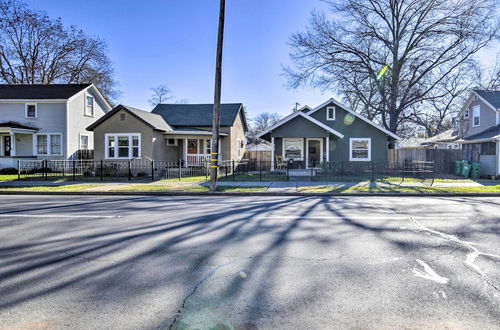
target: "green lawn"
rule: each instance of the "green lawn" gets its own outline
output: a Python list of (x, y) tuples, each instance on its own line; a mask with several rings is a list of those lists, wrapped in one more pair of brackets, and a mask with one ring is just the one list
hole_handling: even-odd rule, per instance
[(269, 174), (263, 173), (261, 177), (258, 173), (256, 174), (235, 174), (234, 177), (234, 181), (232, 175), (228, 175), (227, 177), (228, 178), (224, 177), (219, 178), (220, 181), (226, 181), (247, 182), (259, 182), (257, 181), (266, 182), (270, 182), (287, 181), (287, 179), (286, 174)]
[(442, 187), (424, 186), (418, 187), (396, 186), (373, 186), (369, 185), (365, 186), (336, 186), (332, 185), (330, 186), (317, 186), (299, 187), (298, 191), (306, 193), (341, 193), (345, 194), (354, 193), (399, 193), (403, 194), (408, 193), (500, 193), (500, 185), (490, 186), (468, 187)]
[(26, 191), (49, 192), (58, 191), (63, 192), (70, 192), (83, 191), (89, 188), (93, 188), (101, 185), (95, 184), (73, 184), (75, 185), (67, 184), (69, 185), (51, 186), (34, 186), (20, 187), (4, 186), (0, 186), (0, 190), (7, 191)]
[(202, 176), (196, 176), (194, 177), (184, 177), (180, 179), (178, 178), (162, 179), (158, 181), (162, 182), (205, 182), (210, 180), (210, 177)]
[[(125, 185), (110, 191), (133, 192), (161, 192), (176, 191), (199, 192), (208, 192), (210, 187), (193, 184), (194, 185), (161, 185), (139, 184), (135, 184), (133, 185)], [(236, 186), (218, 186), (216, 191), (223, 192), (260, 192), (267, 191), (267, 187), (263, 186), (242, 187)]]
[(0, 175), (0, 181), (11, 181), (16, 180), (18, 179), (18, 175), (17, 174), (15, 175)]

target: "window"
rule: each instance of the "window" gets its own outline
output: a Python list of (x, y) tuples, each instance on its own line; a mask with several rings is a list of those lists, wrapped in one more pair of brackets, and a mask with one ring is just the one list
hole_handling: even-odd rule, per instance
[(85, 135), (81, 134), (80, 137), (79, 149), (82, 150), (88, 150), (89, 148), (89, 135)]
[(211, 142), (213, 142), (209, 139), (208, 139), (206, 140), (205, 141), (205, 154), (211, 154)]
[(188, 138), (187, 143), (188, 154), (198, 154), (198, 140), (196, 139), (189, 139)]
[(140, 134), (136, 133), (129, 134), (106, 134), (105, 144), (106, 152), (106, 158), (121, 159), (128, 159), (137, 157), (141, 157), (141, 139)]
[(496, 153), (496, 143), (494, 142), (486, 142), (480, 144), (480, 155), (495, 155)]
[(36, 134), (36, 139), (34, 140), (35, 144), (35, 151), (36, 155), (46, 155), (50, 156), (55, 155), (62, 155), (62, 134), (58, 133), (53, 134)]
[(120, 121), (122, 121), (122, 122), (126, 120), (126, 114), (122, 113), (121, 115), (120, 113)]
[(237, 155), (238, 159), (241, 158), (242, 141), (238, 139), (237, 142)]
[(168, 138), (167, 140), (166, 138), (167, 146), (177, 146), (177, 139)]
[(350, 153), (349, 157), (350, 161), (371, 161), (371, 138), (350, 138)]
[(28, 118), (37, 118), (37, 105), (36, 103), (32, 103), (30, 104), (25, 104), (25, 117)]
[(470, 118), (469, 117), (469, 109), (466, 109), (464, 115), (464, 119)]
[(480, 125), (480, 106), (474, 106), (473, 109), (473, 127), (481, 126)]
[(88, 95), (87, 95), (85, 99), (85, 115), (88, 116), (94, 116), (94, 99), (92, 96)]
[(291, 159), (302, 160), (303, 158), (303, 150), (304, 146), (302, 138), (286, 138), (284, 139), (283, 140), (283, 148), (284, 158), (287, 159)]
[(336, 114), (335, 107), (327, 107), (326, 111), (327, 113), (327, 117), (326, 119), (330, 121), (331, 121), (335, 120)]

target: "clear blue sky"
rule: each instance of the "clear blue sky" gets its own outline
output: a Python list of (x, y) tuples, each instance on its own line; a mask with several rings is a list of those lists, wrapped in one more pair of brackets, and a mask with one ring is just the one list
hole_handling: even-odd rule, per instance
[[(109, 51), (123, 95), (118, 102), (149, 110), (150, 87), (166, 83), (178, 99), (186, 98), (190, 103), (213, 103), (216, 39), (218, 16), (218, 0), (148, 0), (140, 1), (120, 0), (87, 0), (83, 2), (62, 0), (29, 0), (28, 4), (32, 7), (44, 10), (52, 17), (61, 17), (65, 25), (73, 24), (89, 33), (104, 38), (109, 46)], [(267, 111), (288, 114), (296, 102), (303, 104), (318, 105), (333, 95), (310, 89), (289, 90), (286, 86), (286, 80), (282, 75), (282, 65), (288, 63), (290, 49), (287, 44), (290, 34), (304, 29), (312, 10), (325, 8), (325, 4), (318, 0), (228, 0), (227, 5), (223, 65), (223, 81), (222, 96), (223, 102), (243, 102), (247, 107), (250, 116)]]
[[(151, 94), (150, 88), (162, 84), (167, 84), (177, 99), (186, 99), (191, 103), (213, 103), (216, 39), (218, 16), (218, 0), (89, 0), (79, 1), (57, 0), (26, 0), (31, 7), (44, 10), (52, 17), (61, 17), (64, 23), (75, 25), (90, 34), (104, 38), (109, 46), (109, 54), (113, 62), (122, 95), (118, 102), (150, 111), (148, 100)], [(286, 87), (286, 80), (282, 75), (282, 65), (288, 64), (290, 49), (287, 44), (290, 34), (304, 29), (313, 9), (326, 10), (326, 5), (319, 0), (227, 0), (223, 69), (223, 81), (222, 96), (223, 102), (241, 102), (245, 104), (251, 118), (261, 112), (276, 112), (286, 116), (297, 102), (315, 107), (334, 95), (309, 88), (290, 90)], [(487, 52), (492, 59), (498, 48)]]

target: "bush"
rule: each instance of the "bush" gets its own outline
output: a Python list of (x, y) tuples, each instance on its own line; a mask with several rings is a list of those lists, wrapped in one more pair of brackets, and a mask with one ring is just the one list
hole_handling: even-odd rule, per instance
[(15, 168), (3, 168), (5, 169), (0, 169), (0, 175), (13, 175), (18, 174), (18, 170)]

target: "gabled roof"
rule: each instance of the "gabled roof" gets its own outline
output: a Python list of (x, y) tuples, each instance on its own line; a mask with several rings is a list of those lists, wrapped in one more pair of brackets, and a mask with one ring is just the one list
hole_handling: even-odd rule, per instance
[(48, 99), (67, 99), (92, 85), (93, 84), (20, 84), (0, 84), (0, 99), (13, 100), (23, 100), (36, 99), (43, 100)]
[(400, 140), (401, 138), (392, 132), (376, 124), (372, 121), (360, 114), (350, 109), (346, 106), (344, 105), (332, 98), (330, 98), (330, 99), (313, 109), (308, 112), (308, 116), (315, 112), (332, 103), (340, 107), (355, 116), (369, 124), (374, 127), (378, 129), (397, 140)]
[(499, 125), (493, 126), (476, 134), (467, 137), (462, 140), (468, 141), (483, 140), (500, 140), (500, 123)]
[[(162, 116), (169, 125), (177, 127), (211, 127), (213, 123), (213, 104), (158, 104), (151, 112)], [(233, 126), (239, 112), (241, 114), (245, 131), (248, 130), (246, 119), (242, 103), (228, 103), (221, 105), (221, 118), (220, 122), (221, 126)]]
[(87, 130), (91, 131), (95, 129), (99, 125), (117, 112), (121, 110), (128, 112), (130, 114), (155, 130), (166, 132), (173, 130), (165, 121), (160, 115), (156, 114), (146, 111), (123, 105), (118, 105), (109, 112), (95, 122), (91, 125), (87, 127)]
[(476, 90), (473, 91), (486, 103), (496, 110), (500, 110), (500, 91), (477, 90)]
[(326, 130), (339, 137), (343, 139), (344, 135), (330, 127), (324, 124), (305, 113), (301, 111), (297, 111), (288, 116), (284, 118), (274, 125), (266, 130), (257, 134), (258, 139), (259, 138), (268, 133), (274, 129), (295, 118), (299, 116), (300, 116), (310, 121)]

